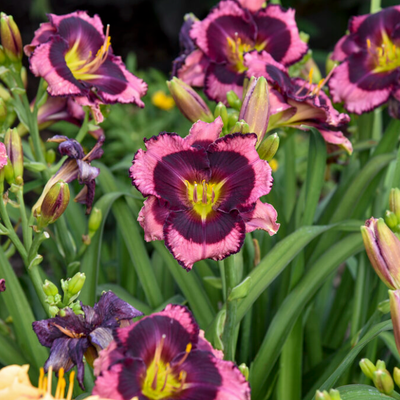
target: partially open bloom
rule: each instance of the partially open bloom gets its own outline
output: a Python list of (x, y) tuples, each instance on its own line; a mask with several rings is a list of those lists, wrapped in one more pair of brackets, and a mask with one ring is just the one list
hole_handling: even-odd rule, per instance
[(132, 318), (142, 315), (142, 313), (120, 299), (113, 292), (105, 292), (93, 308), (88, 306), (81, 305), (84, 315), (76, 315), (71, 309), (66, 308), (64, 317), (59, 316), (45, 320), (33, 322), (33, 328), (39, 340), (42, 345), (51, 348), (49, 357), (45, 364), (46, 371), (51, 367), (57, 372), (61, 367), (67, 372), (75, 365), (77, 365), (78, 373), (78, 381), (81, 387), (83, 387), (84, 368), (83, 357), (85, 355), (87, 361), (92, 363), (97, 356), (98, 351), (107, 347), (113, 338), (112, 335), (113, 329), (130, 322)]
[(212, 348), (211, 344), (204, 339), (192, 315), (185, 307), (177, 305), (168, 305), (163, 311), (146, 317), (128, 327), (116, 330), (115, 339), (107, 349), (102, 351), (99, 358), (95, 363), (95, 373), (99, 374), (92, 394), (109, 397), (115, 400), (130, 400), (136, 397), (142, 400), (171, 399), (190, 400), (198, 399), (211, 400), (250, 400), (250, 389), (246, 380), (234, 363), (222, 360), (222, 354)]
[[(273, 59), (286, 67), (300, 60), (307, 51), (307, 44), (301, 40), (294, 17), (295, 13), (293, 9), (286, 10), (278, 5), (271, 4), (254, 14), (234, 0), (224, 0), (217, 5), (203, 21), (193, 20), (189, 33), (197, 47), (187, 54), (182, 64), (182, 53), (180, 59), (181, 67), (176, 69), (177, 76), (191, 86), (204, 86), (205, 94), (212, 100), (226, 102), (226, 93), (232, 89), (240, 98), (242, 95), (244, 78), (252, 76), (248, 73), (249, 64), (245, 60), (245, 54), (266, 51)], [(259, 4), (249, 4), (258, 2), (242, 2), (246, 7), (257, 8)]]
[(275, 234), (280, 226), (276, 223), (277, 213), (272, 206), (259, 200), (261, 196), (268, 194), (272, 186), (271, 169), (266, 161), (260, 159), (255, 147), (258, 138), (254, 133), (242, 135), (237, 133), (219, 138), (223, 125), (220, 116), (213, 123), (199, 121), (193, 125), (188, 136), (184, 139), (174, 133), (162, 133), (145, 141), (147, 151), (139, 150), (136, 154), (129, 172), (133, 183), (146, 198), (138, 219), (145, 232), (145, 241), (165, 240), (165, 245), (184, 268), (191, 269), (194, 262), (207, 258), (219, 260), (239, 251), (244, 241), (245, 233), (258, 229), (264, 229), (271, 235)]
[(334, 60), (342, 62), (336, 69), (329, 83), (334, 102), (343, 102), (346, 109), (350, 112), (361, 114), (372, 110), (386, 102), (392, 97), (400, 102), (400, 43), (398, 34), (400, 27), (400, 6), (392, 6), (377, 13), (353, 17), (349, 23), (349, 33), (340, 39), (336, 45), (332, 56)]
[(90, 165), (91, 161), (99, 158), (103, 155), (102, 145), (105, 139), (104, 135), (101, 135), (96, 144), (90, 152), (85, 155), (81, 144), (75, 140), (62, 135), (57, 135), (47, 141), (60, 143), (58, 149), (61, 155), (68, 156), (67, 160), (63, 163), (59, 170), (49, 180), (46, 184), (40, 197), (32, 209), (35, 216), (39, 217), (41, 213), (41, 207), (44, 199), (49, 191), (58, 181), (62, 180), (68, 184), (77, 178), (80, 184), (86, 185), (78, 194), (75, 198), (75, 201), (86, 205), (86, 213), (90, 214), (95, 192), (95, 179), (100, 173), (100, 169)]
[(360, 227), (367, 254), (375, 271), (383, 282), (392, 290), (400, 289), (400, 266), (399, 262), (400, 258), (400, 241), (396, 236), (389, 228), (382, 219), (372, 218), (366, 221), (365, 226)]
[(102, 22), (98, 16), (91, 17), (85, 12), (80, 11), (60, 16), (48, 14), (49, 22), (43, 23), (35, 33), (35, 37), (30, 45), (25, 46), (25, 52), (30, 58), (30, 67), (35, 76), (41, 76), (47, 81), (49, 94), (53, 96), (73, 96), (78, 104), (91, 106), (97, 123), (101, 122), (103, 118), (99, 108), (99, 104), (128, 103), (135, 103), (141, 107), (145, 106), (140, 97), (145, 95), (147, 88), (146, 84), (127, 70), (120, 57), (114, 55), (112, 51), (108, 26), (105, 36)]
[(6, 284), (5, 279), (0, 279), (0, 292), (4, 292), (6, 289)]
[[(45, 378), (43, 369), (41, 369), (38, 387), (33, 386), (31, 383), (28, 375), (29, 365), (25, 365), (21, 366), (17, 365), (10, 365), (0, 369), (0, 400), (58, 400), (72, 400), (75, 371), (71, 372), (69, 380), (69, 386), (67, 391), (67, 385), (63, 369), (60, 370), (58, 383), (53, 397), (52, 393), (52, 382), (51, 375), (52, 371), (49, 371), (49, 376)], [(86, 400), (108, 400), (97, 396), (88, 396)]]
[(285, 126), (290, 126), (305, 130), (304, 125), (312, 126), (318, 129), (327, 143), (340, 146), (351, 154), (353, 149), (350, 141), (344, 136), (343, 131), (350, 120), (347, 114), (339, 113), (333, 106), (329, 98), (322, 89), (323, 86), (329, 78), (322, 79), (317, 86), (311, 83), (312, 72), (311, 70), (309, 82), (300, 78), (290, 78), (285, 69), (281, 64), (275, 62), (267, 52), (246, 54), (245, 58), (250, 66), (249, 72), (256, 77), (263, 76), (268, 80), (271, 85), (270, 90), (270, 115), (268, 131), (272, 131), (278, 127)]

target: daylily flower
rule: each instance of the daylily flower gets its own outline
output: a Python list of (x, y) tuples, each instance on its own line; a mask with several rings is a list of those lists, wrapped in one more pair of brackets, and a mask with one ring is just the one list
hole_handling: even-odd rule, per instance
[[(307, 51), (308, 47), (300, 38), (297, 26), (294, 17), (295, 11), (291, 9), (286, 10), (278, 5), (271, 4), (254, 14), (234, 0), (226, 0), (220, 2), (203, 21), (193, 21), (189, 33), (197, 47), (186, 55), (185, 62), (180, 68), (176, 70), (177, 76), (191, 86), (204, 86), (204, 92), (210, 99), (226, 103), (226, 93), (232, 90), (241, 98), (245, 76), (252, 77), (248, 72), (249, 65), (245, 60), (245, 54), (255, 52), (266, 51), (273, 59), (286, 67), (299, 61)], [(180, 57), (180, 63), (185, 55), (183, 52)]]
[(115, 400), (130, 400), (136, 397), (142, 400), (169, 399), (191, 400), (196, 399), (219, 400), (250, 400), (250, 387), (234, 363), (222, 360), (221, 352), (216, 352), (208, 342), (199, 333), (199, 329), (192, 315), (185, 307), (177, 305), (168, 305), (164, 311), (147, 316), (130, 326), (116, 330), (115, 339), (107, 349), (102, 351), (95, 365), (95, 373), (100, 374), (96, 380), (93, 394), (110, 397)]
[[(59, 373), (59, 378), (54, 397), (52, 394), (52, 380), (49, 378), (44, 376), (44, 370), (41, 368), (38, 387), (33, 386), (31, 383), (28, 375), (29, 365), (25, 365), (21, 366), (17, 365), (10, 365), (0, 369), (0, 400), (54, 400), (59, 399), (72, 400), (72, 396), (74, 383), (74, 371), (71, 371), (68, 390), (65, 398), (66, 386), (66, 380), (64, 376), (64, 371), (61, 369)], [(97, 396), (88, 396), (86, 400), (108, 400)], [(51, 376), (52, 371), (49, 371), (49, 376)]]
[(138, 220), (144, 229), (146, 241), (165, 240), (165, 245), (181, 265), (190, 270), (194, 262), (207, 258), (220, 260), (239, 251), (243, 244), (246, 232), (250, 232), (256, 229), (264, 229), (271, 235), (275, 234), (280, 226), (276, 223), (277, 213), (272, 206), (259, 200), (261, 196), (268, 194), (272, 186), (271, 169), (266, 161), (260, 159), (255, 147), (258, 137), (253, 133), (244, 135), (236, 133), (219, 138), (223, 125), (222, 118), (218, 117), (214, 122), (208, 123), (199, 121), (193, 125), (188, 136), (184, 139), (174, 133), (162, 133), (145, 141), (147, 151), (140, 150), (136, 153), (130, 172), (133, 184), (147, 198), (139, 214)]
[(78, 375), (77, 374), (79, 384), (83, 388), (84, 367), (83, 360), (84, 354), (86, 359), (89, 363), (93, 363), (99, 351), (107, 347), (113, 338), (112, 333), (115, 328), (129, 324), (132, 318), (142, 315), (142, 313), (120, 299), (113, 293), (109, 291), (104, 293), (94, 307), (81, 305), (84, 315), (77, 315), (69, 308), (64, 309), (66, 315), (63, 317), (59, 316), (45, 320), (33, 322), (33, 328), (39, 340), (42, 345), (51, 348), (49, 357), (45, 364), (46, 372), (51, 366), (56, 372), (63, 368), (65, 372), (69, 371), (74, 365), (77, 365)]
[(77, 179), (80, 184), (86, 185), (78, 194), (75, 198), (75, 201), (86, 205), (86, 213), (90, 214), (95, 193), (95, 179), (100, 173), (100, 169), (90, 165), (91, 161), (99, 158), (103, 155), (102, 145), (105, 139), (104, 135), (101, 135), (96, 144), (90, 152), (85, 155), (81, 144), (75, 140), (61, 135), (57, 135), (47, 141), (60, 143), (58, 149), (61, 155), (68, 157), (57, 172), (49, 180), (46, 184), (40, 197), (32, 209), (35, 216), (39, 217), (41, 212), (41, 206), (44, 199), (51, 187), (61, 180), (67, 183)]
[(4, 292), (6, 289), (5, 279), (0, 279), (0, 292)]
[(312, 71), (311, 69), (310, 76), (309, 82), (300, 78), (290, 78), (286, 71), (285, 67), (274, 61), (269, 54), (264, 51), (260, 53), (250, 53), (245, 56), (246, 62), (250, 65), (249, 72), (252, 76), (258, 77), (263, 76), (268, 80), (271, 86), (269, 91), (270, 107), (270, 115), (268, 131), (274, 130), (278, 127), (287, 126), (295, 127), (304, 130), (308, 129), (302, 125), (312, 126), (318, 129), (325, 140), (329, 144), (338, 145), (351, 154), (353, 149), (350, 141), (344, 136), (343, 131), (351, 118), (346, 114), (340, 113), (333, 107), (329, 98), (322, 89), (324, 85), (330, 77), (329, 75), (317, 85), (311, 83)]
[(400, 241), (394, 233), (389, 228), (382, 219), (372, 218), (366, 221), (365, 226), (360, 227), (367, 254), (374, 269), (377, 274), (387, 287), (393, 290), (400, 289), (400, 266), (399, 262), (400, 258)]
[(141, 107), (145, 106), (140, 98), (146, 94), (147, 84), (132, 74), (127, 70), (120, 57), (113, 54), (110, 44), (109, 26), (105, 35), (102, 22), (98, 16), (91, 17), (85, 12), (79, 11), (73, 13), (60, 16), (48, 14), (49, 22), (43, 23), (35, 33), (35, 37), (30, 45), (25, 46), (25, 52), (30, 58), (30, 67), (35, 76), (42, 76), (48, 83), (48, 93), (53, 96), (72, 96), (78, 104), (91, 106), (96, 122), (102, 122), (103, 118), (99, 108), (99, 104), (128, 103), (134, 103)]
[(385, 103), (392, 97), (400, 101), (400, 43), (399, 39), (400, 19), (400, 6), (392, 6), (377, 13), (353, 17), (349, 23), (349, 33), (340, 39), (336, 45), (331, 59), (342, 62), (336, 69), (329, 83), (331, 93), (335, 102), (343, 102), (346, 109), (350, 112), (361, 114), (372, 110)]

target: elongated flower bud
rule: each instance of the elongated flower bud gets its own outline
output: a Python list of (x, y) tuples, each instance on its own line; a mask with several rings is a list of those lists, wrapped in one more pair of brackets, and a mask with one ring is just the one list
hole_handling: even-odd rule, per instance
[(12, 16), (8, 16), (4, 13), (0, 13), (0, 27), (1, 43), (3, 47), (5, 54), (10, 61), (14, 63), (18, 62), (22, 59), (23, 49), (21, 36), (18, 27), (14, 21)]
[(48, 296), (53, 296), (53, 297), (58, 294), (58, 289), (55, 284), (48, 280), (45, 280), (44, 284), (43, 285), (43, 290), (47, 297)]
[(398, 224), (398, 220), (394, 212), (390, 211), (391, 210), (386, 210), (384, 219), (389, 228), (392, 230), (396, 229), (396, 228)]
[(265, 160), (268, 161), (272, 160), (276, 153), (279, 147), (280, 140), (278, 135), (279, 134), (275, 133), (271, 135), (270, 135), (262, 142), (257, 151), (258, 151), (260, 158)]
[(396, 290), (396, 291), (389, 290), (390, 308), (391, 316), (393, 324), (393, 330), (397, 349), (400, 354), (400, 290)]
[(92, 238), (100, 227), (102, 220), (102, 212), (99, 208), (94, 207), (91, 212), (89, 219), (88, 226), (89, 233), (89, 237)]
[(69, 189), (68, 184), (61, 180), (52, 186), (45, 196), (42, 203), (40, 212), (40, 216), (38, 218), (38, 224), (40, 229), (54, 222), (63, 214), (67, 207), (70, 199), (70, 193)]
[(366, 377), (372, 380), (373, 378), (373, 374), (376, 370), (377, 369), (375, 365), (368, 359), (364, 358), (359, 363), (359, 365), (362, 371)]
[(400, 369), (396, 367), (395, 366), (393, 373), (393, 377), (394, 381), (399, 388), (400, 386)]
[(382, 219), (377, 220), (377, 219), (372, 218), (366, 221), (365, 226), (360, 227), (367, 254), (373, 267), (380, 278), (390, 289), (400, 289), (400, 241), (396, 236), (389, 228)]
[(214, 111), (214, 117), (216, 118), (219, 116), (221, 116), (221, 118), (224, 124), (224, 126), (227, 126), (229, 122), (227, 110), (226, 106), (221, 102), (219, 102), (216, 107)]
[(248, 88), (239, 115), (239, 120), (244, 119), (249, 124), (250, 132), (256, 133), (258, 138), (257, 146), (261, 143), (268, 127), (270, 109), (269, 102), (269, 98), (268, 83), (264, 77), (256, 78), (252, 77), (249, 83)]
[(335, 389), (331, 389), (329, 393), (331, 400), (341, 400), (340, 392), (339, 391)]
[(250, 128), (248, 124), (243, 120), (237, 122), (236, 123), (231, 130), (230, 133), (238, 133), (245, 134), (250, 132)]
[(389, 395), (394, 391), (394, 383), (390, 373), (386, 370), (379, 369), (373, 373), (373, 381), (376, 388), (382, 393)]
[(81, 273), (77, 272), (68, 282), (68, 292), (71, 297), (79, 293), (82, 289), (86, 279), (85, 273)]
[(170, 81), (166, 81), (171, 94), (177, 106), (181, 112), (189, 121), (194, 122), (198, 121), (199, 119), (206, 122), (212, 122), (214, 118), (212, 113), (205, 102), (193, 88), (182, 81), (175, 77)]
[(0, 99), (0, 123), (5, 121), (5, 120), (7, 116), (7, 108), (5, 102), (1, 97)]
[(400, 189), (396, 188), (392, 188), (390, 193), (389, 200), (389, 208), (392, 213), (394, 213), (399, 221), (400, 223)]
[(5, 135), (4, 143), (6, 147), (7, 153), (12, 170), (13, 174), (13, 178), (11, 178), (11, 173), (6, 172), (6, 178), (9, 183), (15, 183), (19, 184), (23, 182), (23, 173), (24, 169), (23, 164), (23, 155), (22, 144), (20, 136), (16, 128), (8, 130)]
[(232, 90), (227, 93), (227, 100), (230, 107), (238, 111), (240, 111), (242, 106), (242, 102), (235, 92)]

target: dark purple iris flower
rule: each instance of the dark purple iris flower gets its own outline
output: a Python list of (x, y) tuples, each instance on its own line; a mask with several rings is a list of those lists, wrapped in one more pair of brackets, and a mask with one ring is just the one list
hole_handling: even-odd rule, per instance
[(219, 116), (214, 122), (208, 123), (199, 120), (194, 125), (185, 139), (174, 133), (162, 133), (145, 141), (147, 151), (140, 150), (136, 153), (130, 172), (133, 183), (146, 198), (138, 219), (145, 232), (145, 241), (165, 240), (165, 245), (181, 265), (190, 270), (194, 262), (207, 258), (220, 260), (239, 251), (243, 244), (246, 232), (263, 229), (271, 235), (275, 234), (280, 226), (276, 223), (277, 213), (270, 204), (262, 203), (259, 199), (270, 192), (272, 185), (271, 169), (268, 163), (260, 158), (255, 148), (257, 137), (254, 133), (243, 135), (238, 133), (219, 138), (224, 124)]
[(318, 129), (325, 140), (329, 144), (336, 145), (341, 147), (351, 154), (353, 150), (351, 142), (345, 137), (342, 131), (345, 130), (350, 118), (347, 114), (339, 113), (332, 105), (331, 101), (322, 89), (329, 77), (322, 80), (316, 85), (300, 78), (290, 78), (286, 71), (285, 67), (273, 60), (267, 52), (246, 54), (245, 58), (250, 66), (249, 73), (253, 76), (257, 77), (264, 76), (271, 85), (269, 93), (270, 99), (270, 115), (268, 131), (271, 131), (279, 127), (288, 126), (295, 127), (299, 129), (306, 130), (305, 125), (312, 126)]
[(0, 279), (0, 292), (4, 292), (6, 289), (6, 284), (5, 279)]
[(349, 23), (349, 33), (340, 39), (336, 45), (332, 56), (333, 60), (343, 62), (335, 70), (329, 84), (331, 93), (335, 102), (343, 102), (347, 111), (359, 114), (370, 111), (392, 99), (400, 101), (400, 6), (392, 6), (377, 13), (353, 17)]
[(110, 38), (108, 28), (105, 36), (102, 22), (98, 16), (91, 17), (85, 12), (80, 11), (60, 16), (48, 14), (49, 22), (41, 24), (40, 28), (35, 32), (35, 36), (31, 44), (25, 46), (25, 52), (30, 58), (30, 67), (35, 76), (41, 76), (47, 81), (49, 94), (53, 96), (72, 96), (78, 104), (91, 106), (96, 122), (102, 122), (103, 118), (99, 108), (99, 104), (128, 103), (134, 103), (143, 108), (144, 104), (141, 100), (147, 90), (147, 84), (132, 74), (127, 70), (120, 57), (114, 55), (110, 46)]
[(77, 315), (69, 308), (64, 309), (66, 313), (65, 317), (58, 316), (50, 319), (33, 322), (33, 329), (42, 345), (50, 348), (50, 355), (44, 366), (46, 372), (51, 365), (56, 372), (62, 367), (66, 373), (76, 365), (78, 372), (78, 382), (83, 389), (84, 366), (83, 359), (84, 354), (87, 361), (92, 363), (99, 351), (106, 348), (113, 339), (112, 333), (115, 328), (129, 324), (132, 319), (143, 314), (120, 299), (113, 293), (109, 291), (102, 294), (99, 302), (92, 307), (81, 305), (84, 315)]
[(222, 360), (221, 352), (214, 350), (209, 342), (205, 340), (192, 315), (185, 307), (177, 305), (168, 305), (163, 311), (143, 318), (128, 327), (116, 330), (115, 339), (106, 350), (102, 351), (95, 363), (95, 374), (99, 375), (96, 380), (93, 394), (116, 400), (130, 400), (136, 398), (140, 400), (167, 399), (194, 400), (250, 400), (250, 386), (234, 363)]
[[(193, 20), (184, 24), (181, 34), (184, 37), (189, 35), (197, 47), (190, 52), (187, 45), (179, 58), (179, 68), (174, 68), (177, 76), (191, 86), (204, 86), (205, 94), (212, 100), (226, 102), (226, 93), (231, 90), (235, 91), (238, 96), (242, 98), (243, 83), (246, 76), (250, 77), (248, 70), (249, 66), (245, 60), (244, 54), (263, 51), (268, 52), (274, 60), (281, 63), (286, 67), (300, 60), (308, 50), (308, 46), (300, 38), (294, 16), (296, 12), (292, 9), (286, 10), (280, 6), (271, 4), (255, 13), (246, 8), (242, 7), (240, 3), (232, 0), (222, 0), (203, 21)], [(243, 5), (252, 9), (257, 9), (259, 1), (242, 1)], [(188, 38), (185, 43), (190, 43)]]
[(103, 155), (102, 145), (105, 139), (104, 135), (100, 136), (96, 144), (90, 152), (85, 155), (81, 144), (75, 140), (61, 135), (57, 135), (47, 141), (60, 143), (58, 149), (61, 155), (68, 157), (57, 172), (50, 178), (45, 187), (40, 198), (33, 207), (34, 216), (39, 216), (41, 205), (45, 196), (52, 186), (60, 180), (69, 183), (76, 179), (80, 184), (85, 185), (75, 198), (75, 201), (86, 205), (86, 213), (90, 214), (95, 193), (95, 178), (100, 174), (100, 169), (90, 165), (91, 161), (99, 158)]

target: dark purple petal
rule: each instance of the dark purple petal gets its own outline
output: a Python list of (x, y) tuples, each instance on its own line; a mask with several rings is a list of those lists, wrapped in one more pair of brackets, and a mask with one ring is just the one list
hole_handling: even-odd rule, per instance
[(254, 42), (257, 28), (249, 12), (241, 7), (236, 1), (228, 0), (219, 3), (203, 21), (196, 21), (191, 29), (190, 34), (195, 41), (198, 47), (212, 60), (216, 62), (224, 62), (231, 56), (232, 50), (228, 43), (228, 38), (232, 43), (236, 43), (239, 38), (242, 45), (247, 45), (254, 46)]
[(100, 135), (95, 145), (89, 153), (84, 157), (84, 161), (86, 161), (90, 162), (96, 159), (97, 159), (101, 158), (104, 152), (102, 148), (103, 143), (104, 145), (105, 138), (104, 134), (102, 135)]
[(101, 351), (99, 350), (104, 349), (110, 344), (113, 339), (112, 329), (111, 328), (99, 327), (92, 331), (89, 336), (91, 344), (95, 345), (97, 351)]
[(271, 169), (266, 161), (260, 159), (255, 147), (257, 136), (253, 134), (241, 135), (243, 134), (232, 134), (219, 139), (208, 147), (208, 154), (210, 162), (211, 174), (211, 178), (210, 182), (217, 183), (223, 182), (220, 196), (217, 200), (219, 210), (229, 212), (235, 209), (241, 211), (245, 211), (254, 208), (255, 203), (260, 197), (269, 193), (273, 182), (271, 174)]
[(55, 339), (51, 347), (50, 355), (46, 362), (44, 366), (45, 371), (47, 372), (49, 367), (52, 366), (54, 371), (58, 372), (61, 367), (66, 372), (73, 368), (74, 364), (69, 353), (69, 343), (74, 339), (64, 336), (66, 337)]
[(67, 138), (64, 142), (60, 143), (60, 144), (58, 148), (59, 153), (64, 156), (67, 156), (74, 159), (82, 159), (85, 155), (82, 147), (81, 144), (74, 139), (71, 139)]
[(86, 215), (90, 214), (95, 194), (95, 180), (90, 180), (92, 181), (87, 182), (80, 192), (78, 194), (74, 199), (75, 202), (86, 205)]
[(73, 364), (77, 366), (77, 379), (80, 386), (84, 391), (84, 383), (83, 385), (84, 373), (84, 367), (83, 358), (84, 354), (88, 349), (90, 345), (88, 338), (80, 338), (78, 339), (70, 339), (68, 343), (68, 353), (70, 357)]
[(164, 226), (165, 245), (179, 263), (186, 269), (191, 269), (194, 263), (202, 259), (211, 258), (215, 260), (220, 260), (239, 251), (244, 242), (245, 232), (245, 224), (237, 211), (233, 211), (229, 213), (225, 213), (218, 211), (211, 211), (207, 216), (205, 221), (202, 221), (201, 217), (195, 210), (177, 212), (171, 211)]
[(100, 171), (100, 169), (96, 167), (94, 167), (83, 161), (79, 159), (76, 162), (78, 166), (79, 169), (78, 180), (80, 184), (87, 184), (91, 182), (99, 175)]
[(0, 279), (0, 292), (4, 292), (6, 289), (6, 284), (5, 279)]
[(355, 52), (360, 51), (361, 48), (354, 42), (353, 37), (355, 35), (345, 35), (338, 41), (331, 56), (331, 59), (337, 61), (341, 62), (345, 60), (348, 56)]
[(277, 61), (287, 66), (293, 64), (298, 61), (308, 52), (308, 45), (300, 39), (299, 33), (295, 19), (295, 9), (290, 9), (286, 10), (279, 5), (269, 4), (266, 8), (257, 13), (254, 17), (255, 22), (258, 28), (256, 41), (258, 46), (265, 43), (264, 49)]
[(30, 44), (25, 46), (24, 49), (25, 54), (29, 57), (37, 46), (46, 42), (55, 34), (56, 34), (56, 28), (49, 22), (45, 22), (47, 23), (41, 23), (39, 29), (36, 30), (34, 38)]
[(185, 180), (192, 182), (196, 181), (200, 182), (204, 179), (208, 180), (209, 174), (209, 164), (205, 150), (201, 148), (194, 148), (187, 142), (176, 134), (161, 133), (161, 134), (145, 141), (147, 152), (139, 149), (134, 158), (132, 167), (130, 169), (130, 175), (133, 183), (144, 196), (153, 195), (163, 199), (169, 203), (171, 207), (181, 209), (186, 207), (187, 200)]
[(239, 73), (231, 69), (228, 64), (222, 64), (210, 63), (207, 69), (204, 84), (204, 92), (209, 99), (227, 104), (226, 93), (232, 89), (241, 99), (243, 91), (243, 84), (245, 76), (245, 73)]
[(144, 202), (143, 206), (138, 215), (138, 220), (142, 228), (144, 229), (145, 239), (148, 242), (155, 240), (164, 240), (163, 227), (166, 219), (169, 213), (168, 203), (163, 200), (158, 198), (154, 196), (149, 196)]

